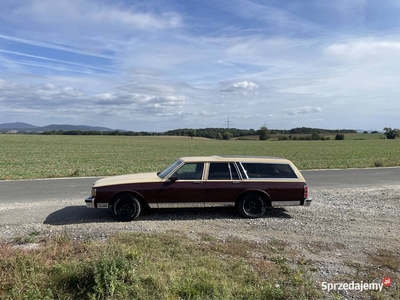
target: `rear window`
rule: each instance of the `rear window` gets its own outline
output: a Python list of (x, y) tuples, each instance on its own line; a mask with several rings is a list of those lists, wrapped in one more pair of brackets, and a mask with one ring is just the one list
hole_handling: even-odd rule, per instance
[(262, 163), (241, 163), (247, 176), (249, 179), (270, 178), (297, 178), (295, 173), (289, 164), (284, 164)]

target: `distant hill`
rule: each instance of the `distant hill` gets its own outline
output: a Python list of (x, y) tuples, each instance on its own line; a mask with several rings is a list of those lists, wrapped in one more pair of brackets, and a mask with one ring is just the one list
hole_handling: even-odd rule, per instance
[(41, 132), (42, 131), (50, 131), (54, 130), (59, 131), (59, 130), (68, 131), (74, 130), (89, 131), (112, 131), (114, 130), (109, 128), (103, 127), (94, 126), (80, 125), (71, 125), (65, 124), (61, 125), (55, 124), (51, 124), (53, 125), (42, 126), (44, 127), (39, 127)]
[(114, 131), (114, 129), (103, 127), (93, 126), (81, 125), (55, 124), (39, 127), (41, 126), (36, 126), (26, 123), (16, 122), (14, 123), (6, 123), (0, 124), (0, 131), (3, 132), (12, 131), (27, 132), (27, 131), (31, 132), (54, 131), (52, 130), (58, 131), (62, 130), (63, 131), (71, 131), (75, 130), (86, 131)]
[(27, 123), (17, 122), (13, 123), (6, 123), (0, 124), (0, 130), (34, 130), (39, 127)]

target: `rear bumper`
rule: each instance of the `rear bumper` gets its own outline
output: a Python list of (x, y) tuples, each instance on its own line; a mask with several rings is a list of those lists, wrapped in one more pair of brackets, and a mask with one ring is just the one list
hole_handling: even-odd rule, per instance
[(89, 197), (88, 195), (85, 199), (85, 203), (88, 208), (95, 208), (94, 203), (94, 197), (93, 197), (89, 195)]
[(312, 202), (312, 199), (310, 198), (306, 198), (304, 201), (304, 206), (310, 206)]

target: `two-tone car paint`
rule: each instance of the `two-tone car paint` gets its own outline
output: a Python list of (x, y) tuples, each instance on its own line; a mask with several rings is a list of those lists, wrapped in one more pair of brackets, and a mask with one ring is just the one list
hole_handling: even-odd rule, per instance
[[(167, 172), (134, 174), (109, 177), (98, 180), (93, 187), (92, 197), (86, 197), (86, 203), (88, 207), (106, 208), (113, 205), (113, 201), (120, 193), (131, 194), (137, 198), (142, 206), (152, 208), (177, 207), (235, 206), (245, 193), (257, 193), (264, 198), (267, 206), (284, 205), (308, 205), (312, 202), (308, 197), (308, 189), (304, 178), (294, 165), (289, 160), (273, 157), (255, 157), (211, 156), (209, 157), (182, 157)], [(272, 164), (277, 165), (281, 164), (292, 170), (293, 174), (292, 178), (279, 178), (279, 174), (274, 178), (249, 178), (242, 164)], [(203, 167), (197, 179), (178, 179), (174, 175), (184, 164)], [(230, 179), (211, 179), (209, 173), (211, 164), (215, 167), (217, 163), (227, 164), (230, 174)]]

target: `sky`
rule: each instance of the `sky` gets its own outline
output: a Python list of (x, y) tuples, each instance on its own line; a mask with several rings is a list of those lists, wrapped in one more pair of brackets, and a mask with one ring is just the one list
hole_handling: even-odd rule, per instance
[(89, 125), (137, 131), (163, 131), (180, 128), (230, 127), (245, 129), (258, 129), (264, 125), (272, 129), (289, 129), (297, 127), (378, 130), (388, 127), (398, 128), (400, 107), (400, 1), (396, 0), (302, 0), (148, 0), (144, 1), (114, 0), (1, 0), (0, 13), (0, 123), (24, 122), (39, 126), (58, 124)]

